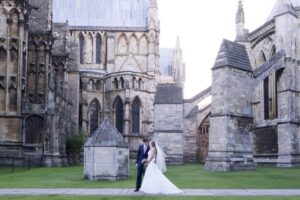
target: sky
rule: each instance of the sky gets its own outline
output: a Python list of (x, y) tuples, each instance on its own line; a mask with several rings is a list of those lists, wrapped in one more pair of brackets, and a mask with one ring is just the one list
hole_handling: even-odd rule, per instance
[[(190, 98), (197, 94), (211, 85), (211, 69), (213, 66), (218, 52), (223, 39), (228, 39), (233, 41), (235, 38), (235, 17), (238, 7), (238, 0), (158, 0), (159, 16), (161, 32), (160, 39), (160, 48), (171, 48), (175, 47), (177, 35), (179, 36), (181, 45), (183, 52), (183, 59), (186, 66), (186, 78), (184, 94), (185, 98)], [(243, 4), (245, 15), (245, 28), (252, 31), (264, 24), (277, 0), (243, 0)]]

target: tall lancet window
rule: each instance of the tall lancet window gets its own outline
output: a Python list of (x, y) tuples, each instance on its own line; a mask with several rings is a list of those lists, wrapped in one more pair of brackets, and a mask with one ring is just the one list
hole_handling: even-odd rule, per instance
[(124, 116), (123, 103), (120, 97), (117, 97), (114, 103), (115, 117), (115, 123), (116, 127), (120, 133), (123, 133), (123, 122)]
[(96, 64), (100, 64), (101, 62), (101, 52), (102, 42), (100, 34), (97, 34), (96, 41)]
[(84, 41), (85, 43), (84, 37), (81, 33), (79, 36), (79, 37), (80, 55), (79, 54), (80, 58), (80, 64), (84, 64)]
[(140, 131), (140, 104), (141, 106), (139, 99), (137, 98), (135, 98), (132, 105), (132, 133), (139, 133)]
[(269, 78), (267, 78), (269, 77), (265, 78), (263, 84), (265, 85), (263, 86), (264, 92), (264, 119), (268, 119), (270, 118), (269, 113)]
[(90, 134), (92, 134), (97, 130), (99, 121), (100, 108), (100, 104), (98, 100), (94, 99), (90, 105)]

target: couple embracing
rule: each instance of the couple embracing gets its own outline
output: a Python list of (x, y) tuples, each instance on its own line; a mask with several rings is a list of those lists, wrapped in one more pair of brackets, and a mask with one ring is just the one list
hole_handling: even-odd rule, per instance
[[(139, 191), (139, 190), (145, 193), (154, 194), (174, 194), (181, 193), (183, 192), (179, 189), (164, 176), (163, 172), (167, 171), (166, 170), (165, 157), (164, 153), (155, 141), (151, 141), (147, 138), (143, 138), (143, 144), (139, 146), (136, 163), (137, 170), (137, 174), (136, 187), (135, 192)], [(144, 173), (143, 183), (142, 181), (142, 177)]]

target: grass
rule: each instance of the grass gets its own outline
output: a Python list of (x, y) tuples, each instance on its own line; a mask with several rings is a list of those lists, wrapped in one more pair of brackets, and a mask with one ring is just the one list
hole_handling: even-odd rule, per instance
[[(266, 168), (259, 168), (255, 171), (222, 173), (220, 172), (209, 172), (205, 171), (202, 165), (186, 165), (182, 166), (174, 166), (168, 167), (166, 176), (180, 188), (189, 188), (194, 189), (198, 188), (205, 189), (300, 189), (300, 168), (294, 169)], [(24, 169), (16, 169), (15, 173), (11, 173), (10, 168), (0, 168), (0, 188), (134, 188), (136, 175), (134, 166), (131, 166), (130, 171), (130, 176), (128, 180), (118, 181), (102, 181), (90, 182), (82, 179), (83, 175), (83, 166), (75, 166), (77, 167), (57, 168), (35, 168), (30, 170)]]
[(5, 196), (1, 197), (0, 195), (0, 200), (151, 200), (155, 199), (166, 200), (299, 200), (299, 197), (101, 197), (97, 196), (93, 197), (68, 196), (60, 196), (52, 195), (50, 196)]

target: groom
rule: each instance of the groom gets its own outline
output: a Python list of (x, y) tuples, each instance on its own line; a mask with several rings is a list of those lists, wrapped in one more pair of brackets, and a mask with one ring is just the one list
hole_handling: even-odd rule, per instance
[(146, 136), (143, 140), (143, 144), (140, 145), (138, 151), (136, 162), (137, 172), (136, 187), (137, 188), (133, 191), (138, 192), (141, 186), (142, 181), (142, 177), (144, 173), (146, 162), (147, 157), (148, 159), (148, 153), (150, 149), (149, 144), (149, 138), (146, 138)]

